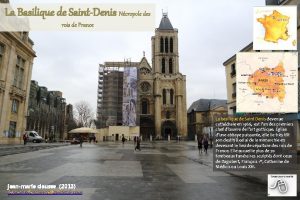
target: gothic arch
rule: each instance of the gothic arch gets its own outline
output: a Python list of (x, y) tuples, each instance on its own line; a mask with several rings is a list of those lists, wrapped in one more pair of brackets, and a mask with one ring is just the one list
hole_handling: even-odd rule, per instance
[(169, 49), (169, 42), (167, 36), (165, 39), (165, 52), (168, 53)]
[(143, 115), (142, 115), (140, 119), (140, 133), (143, 138), (143, 140), (150, 140), (150, 139), (151, 134), (154, 139), (155, 137), (155, 130), (154, 121), (151, 117)]
[(170, 104), (173, 105), (174, 103), (174, 91), (172, 88), (170, 91)]
[(160, 52), (163, 53), (164, 51), (164, 40), (162, 36), (160, 39)]
[(141, 114), (149, 114), (150, 112), (150, 104), (148, 99), (144, 98), (141, 100)]
[(170, 53), (173, 53), (173, 38), (171, 36), (170, 41)]
[(163, 74), (164, 74), (166, 70), (165, 69), (165, 58), (162, 58), (161, 65), (161, 70)]
[(169, 58), (169, 74), (173, 74), (173, 59), (171, 58)]
[(170, 135), (171, 139), (176, 139), (177, 135), (177, 131), (176, 124), (175, 122), (170, 120), (167, 120), (163, 122), (161, 128), (161, 134), (164, 139), (168, 139), (168, 135)]
[(163, 105), (167, 104), (166, 103), (166, 89), (163, 89)]

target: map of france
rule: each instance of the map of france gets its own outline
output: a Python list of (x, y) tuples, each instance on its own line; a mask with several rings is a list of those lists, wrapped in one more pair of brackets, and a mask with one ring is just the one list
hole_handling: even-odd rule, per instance
[(261, 23), (265, 29), (265, 38), (264, 38), (266, 41), (273, 42), (277, 43), (279, 39), (285, 40), (289, 39), (287, 26), (289, 22), (289, 17), (281, 14), (281, 13), (276, 10), (274, 10), (272, 14), (263, 18), (258, 18), (257, 21)]
[(253, 12), (253, 50), (297, 50), (297, 14), (297, 6), (265, 6), (263, 7), (254, 7)]

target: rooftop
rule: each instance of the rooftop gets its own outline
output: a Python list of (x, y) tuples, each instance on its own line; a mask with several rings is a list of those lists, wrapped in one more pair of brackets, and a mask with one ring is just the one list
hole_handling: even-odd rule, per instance
[(174, 30), (174, 29), (168, 17), (167, 13), (163, 13), (163, 17), (162, 18), (158, 29), (161, 30)]
[(217, 99), (200, 99), (196, 101), (192, 103), (192, 104), (189, 108), (187, 112), (189, 113), (193, 111), (209, 111), (214, 109), (220, 107), (220, 106), (225, 107), (227, 106), (227, 100)]

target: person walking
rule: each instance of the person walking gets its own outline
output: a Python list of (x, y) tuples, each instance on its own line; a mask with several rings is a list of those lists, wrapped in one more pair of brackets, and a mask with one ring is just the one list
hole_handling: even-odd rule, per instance
[(137, 137), (136, 141), (136, 145), (135, 150), (138, 149), (140, 151), (141, 151), (140, 144), (141, 141), (139, 137)]
[(81, 149), (82, 147), (83, 139), (81, 135), (79, 139), (80, 145)]
[(48, 143), (48, 134), (46, 134), (45, 137), (45, 142)]
[(122, 141), (123, 147), (126, 140), (123, 134), (122, 139)]
[(137, 138), (138, 137), (134, 136), (134, 147), (136, 147)]
[(204, 150), (207, 155), (207, 151), (209, 144), (207, 137), (205, 136), (203, 140)]
[(202, 142), (203, 140), (201, 136), (199, 139), (198, 137), (198, 145), (199, 155), (201, 153), (202, 155)]
[(28, 138), (28, 134), (26, 133), (24, 133), (23, 136), (24, 145), (28, 144), (27, 143)]

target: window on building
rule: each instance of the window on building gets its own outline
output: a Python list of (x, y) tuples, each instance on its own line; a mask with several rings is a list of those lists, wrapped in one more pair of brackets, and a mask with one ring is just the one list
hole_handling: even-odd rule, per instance
[(163, 53), (164, 51), (164, 41), (162, 37), (160, 39), (160, 52)]
[(148, 104), (148, 100), (144, 99), (142, 101), (142, 114), (148, 114), (148, 109), (149, 105)]
[(170, 52), (173, 53), (173, 38), (171, 36), (170, 41)]
[(173, 61), (171, 57), (169, 60), (169, 73), (172, 74), (173, 72)]
[(232, 87), (233, 90), (233, 93), (236, 93), (236, 83), (233, 83), (232, 85), (233, 89)]
[(235, 76), (236, 74), (236, 67), (234, 62), (231, 66), (231, 76)]
[(162, 65), (161, 63), (162, 67), (162, 73), (165, 73), (165, 58), (162, 59)]
[(232, 86), (232, 98), (235, 98), (236, 96), (236, 83), (233, 83)]
[(19, 81), (18, 79), (19, 83), (18, 81), (18, 87), (21, 88), (22, 88), (24, 75), (24, 68), (20, 68), (19, 75)]
[(16, 131), (17, 123), (13, 121), (10, 121), (9, 128), (9, 130), (8, 137), (12, 138), (16, 137)]
[(170, 104), (173, 105), (174, 103), (174, 92), (172, 88), (170, 91)]
[(151, 87), (151, 85), (147, 82), (145, 81), (141, 83), (140, 87), (142, 92), (149, 92)]
[(165, 51), (167, 54), (169, 49), (168, 46), (168, 38), (166, 36), (165, 41)]
[(19, 102), (18, 100), (14, 99), (13, 98), (12, 103), (11, 112), (16, 113), (18, 112)]
[(167, 104), (166, 103), (166, 89), (163, 89), (163, 105)]
[(17, 59), (17, 63), (15, 69), (14, 80), (13, 85), (19, 88), (22, 88), (23, 84), (24, 76), (24, 72), (25, 60), (18, 56)]
[(13, 85), (17, 87), (18, 79), (19, 71), (19, 67), (17, 64), (15, 68), (14, 80)]

